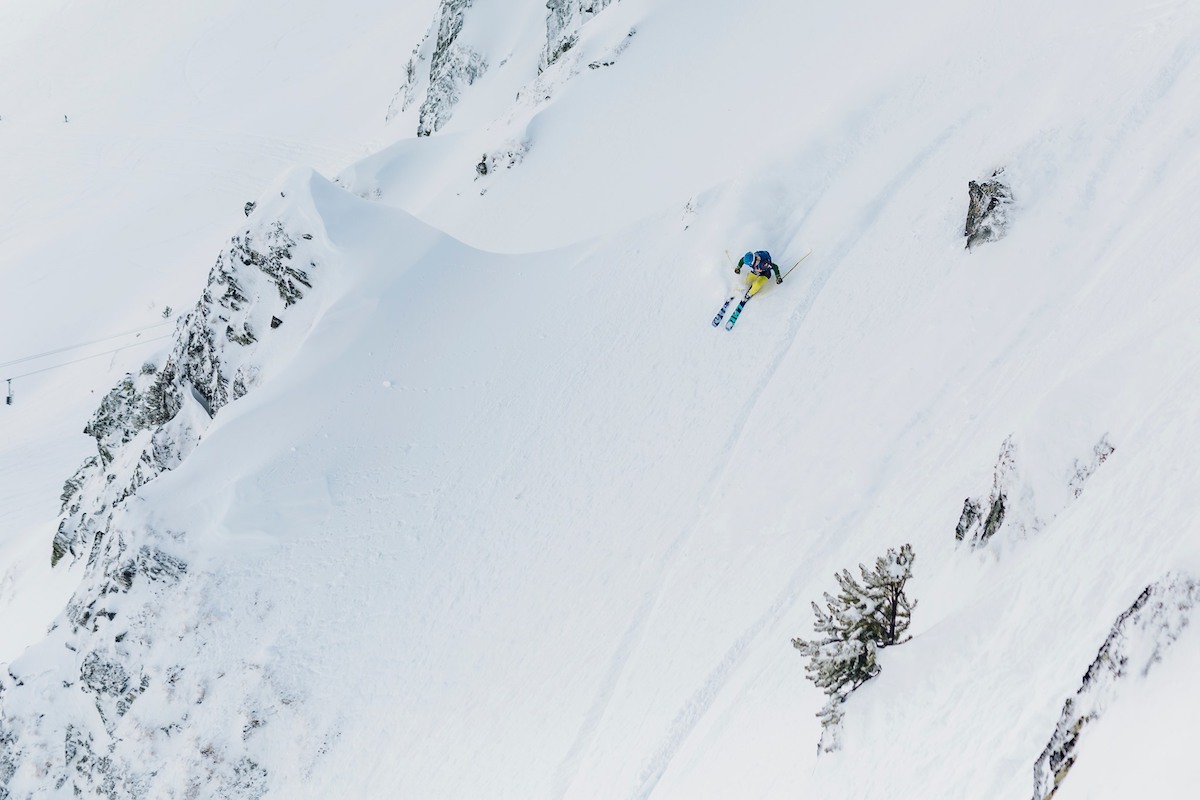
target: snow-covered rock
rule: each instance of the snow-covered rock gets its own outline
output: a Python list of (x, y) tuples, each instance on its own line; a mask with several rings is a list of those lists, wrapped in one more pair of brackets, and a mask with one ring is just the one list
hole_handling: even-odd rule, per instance
[(966, 246), (968, 250), (981, 243), (998, 240), (1007, 234), (1009, 223), (1009, 209), (1013, 199), (1011, 190), (1002, 178), (1003, 170), (997, 170), (990, 179), (982, 182), (969, 181), (968, 186), (969, 201), (964, 232), (967, 241)]
[(548, 12), (546, 25), (547, 29), (546, 43), (539, 69), (540, 71), (553, 64), (577, 43), (580, 28), (616, 0), (547, 0), (546, 5)]
[[(1009, 435), (1002, 444), (993, 473), (990, 491), (985, 495), (966, 497), (955, 532), (956, 540), (977, 547), (984, 546), (1003, 528), (1011, 532), (1012, 538), (1019, 539), (1027, 534), (1036, 533), (1083, 493), (1085, 484), (1114, 451), (1106, 435), (1098, 441), (1089, 460), (1081, 462), (1077, 457), (1065, 472), (1069, 474), (1063, 485), (1046, 485), (1045, 469), (1034, 470), (1041, 475), (1043, 486), (1031, 477), (1029, 468), (1023, 468), (1015, 436)], [(1058, 474), (1059, 470), (1052, 470), (1049, 474)]]
[(1046, 800), (1056, 794), (1081, 752), (1090, 728), (1102, 719), (1107, 708), (1121, 692), (1124, 681), (1137, 677), (1145, 678), (1162, 660), (1190, 623), (1196, 606), (1200, 603), (1200, 582), (1188, 575), (1172, 575), (1147, 587), (1126, 611), (1119, 616), (1092, 663), (1088, 668), (1076, 693), (1065, 701), (1056, 729), (1034, 766), (1034, 800)]
[[(95, 462), (68, 491), (75, 555), (46, 577), (67, 587), (48, 600), (30, 585), (45, 573), (6, 564), (0, 588), (5, 623), (40, 602), (55, 630), (10, 636), (0, 695), (0, 782), (13, 797), (235, 797), (744, 798), (1028, 798), (1029, 770), (1111, 621), (1151, 579), (1194, 565), (1197, 441), (1194, 305), (1200, 282), (1188, 259), (1200, 19), (1194, 5), (944, 3), (920, 16), (897, 4), (613, 2), (535, 75), (549, 41), (544, 7), (475, 0), (454, 40), (489, 61), (436, 136), (402, 137), (376, 119), (401, 55), (434, 13), (430, 1), (410, 27), (380, 24), (388, 4), (311, 24), (325, 4), (299, 0), (285, 25), (242, 26), (251, 3), (188, 8), (187, 37), (159, 41), (158, 29), (184, 12), (159, 4), (151, 37), (116, 5), (66, 26), (90, 5), (19, 2), (3, 13), (0, 84), (25, 89), (19, 117), (5, 106), (0, 133), (33, 159), (6, 199), (0, 341), (29, 340), (13, 357), (100, 336), (163, 307), (151, 281), (188, 287), (169, 301), (188, 308), (221, 241), (201, 219), (234, 217), (265, 179), (232, 151), (250, 147), (258, 159), (336, 161), (348, 187), (319, 219), (304, 217), (305, 192), (289, 185), (287, 210), (264, 197), (210, 292), (212, 304), (176, 343), (175, 377), (161, 357), (144, 374), (129, 354), (29, 379), (0, 421), (4, 557), (27, 536), (42, 568), (60, 481), (86, 455), (23, 399), (39, 398), (76, 432), (96, 407), (86, 390), (120, 384), (92, 429)], [(820, 702), (786, 643), (829, 576), (902, 536), (922, 552), (921, 607), (909, 645), (882, 653), (883, 673), (860, 689), (841, 729), (841, 751), (817, 761), (810, 745)], [(1022, 218), (1003, 243), (960, 258), (961, 197), (946, 175), (966, 175), (983, 153), (1003, 154), (1021, 198)], [(730, 281), (723, 250), (768, 246), (792, 261), (812, 245), (813, 257), (760, 295), (732, 333), (708, 329)], [(94, 302), (21, 308), (68, 242), (84, 242)], [(114, 63), (92, 28), (112, 15), (140, 82), (125, 94), (107, 69), (84, 104), (78, 63)], [(204, 253), (186, 278), (131, 260), (128, 231)], [(1165, 712), (1136, 704), (1119, 725), (1092, 725), (1082, 747), (1145, 740)], [(1060, 794), (1122, 775), (1121, 747), (1078, 759)], [(52, 54), (38, 71), (9, 56), (26, 9), (50, 20), (21, 55)], [(415, 128), (442, 16), (418, 57), (405, 127)], [(973, 555), (948, 537), (964, 495), (976, 500), (962, 540), (992, 531)], [(201, 161), (222, 202), (160, 165)], [(46, 510), (12, 496), (47, 459)], [(480, 153), (502, 164), (515, 143), (530, 145), (521, 167), (478, 176)], [(1191, 778), (1178, 756), (1144, 781), (1166, 797), (1161, 778)], [(346, 139), (344, 94), (362, 106), (357, 138)], [(1186, 758), (1189, 739), (1162, 732), (1154, 747)], [(159, 219), (183, 203), (170, 231), (145, 224), (148, 201)], [(239, 111), (223, 100), (240, 87), (255, 107)], [(980, 58), (979, 30), (1004, 60)], [(1171, 705), (1195, 711), (1193, 693), (1175, 692)], [(1092, 449), (1104, 430), (1120, 455)], [(1012, 433), (1010, 460), (994, 451)]]
[[(427, 94), (420, 110), (417, 136), (427, 136), (437, 131), (450, 118), (463, 90), (481, 77), (488, 68), (488, 62), (484, 54), (457, 40), (463, 28), (467, 10), (473, 5), (474, 0), (443, 0), (440, 8), (430, 65)], [(410, 66), (407, 71), (406, 87), (413, 85), (414, 71)]]
[[(127, 375), (104, 399), (85, 431), (97, 440), (98, 454), (88, 459), (64, 489), (64, 513), (53, 545), (53, 559), (88, 554), (83, 581), (47, 638), (0, 676), (0, 798), (41, 797), (50, 786), (68, 796), (141, 798), (196, 796), (202, 786), (216, 798), (258, 798), (266, 791), (266, 772), (242, 749), (233, 750), (220, 738), (206, 743), (184, 733), (193, 707), (203, 703), (217, 674), (161, 651), (181, 643), (198, 650), (217, 638), (211, 629), (217, 619), (203, 608), (212, 590), (211, 576), (197, 576), (188, 564), (190, 548), (182, 531), (160, 530), (132, 504), (143, 486), (182, 463), (196, 448), (216, 413), (256, 387), (267, 350), (273, 320), (285, 321), (312, 289), (322, 266), (317, 251), (323, 246), (304, 225), (303, 203), (282, 199), (290, 193), (304, 197), (310, 177), (301, 171), (288, 180), (273, 202), (264, 203), (255, 222), (233, 237), (211, 270), (202, 298), (177, 324), (174, 343), (161, 368), (149, 364), (136, 375)], [(229, 701), (251, 716), (256, 702), (277, 703), (275, 695), (234, 695)], [(47, 706), (36, 687), (52, 673), (61, 695)], [(176, 747), (176, 768), (163, 771), (162, 748)], [(260, 718), (248, 727), (244, 740), (265, 723)], [(148, 703), (152, 708), (144, 715), (129, 712)]]
[(177, 322), (174, 346), (161, 367), (149, 363), (137, 374), (129, 374), (107, 394), (84, 431), (96, 439), (98, 455), (88, 459), (64, 485), (62, 513), (52, 547), (52, 565), (69, 553), (74, 559), (96, 550), (117, 508), (141, 486), (180, 463), (197, 444), (212, 416), (230, 401), (244, 395), (257, 383), (259, 371), (255, 356), (260, 339), (272, 329), (272, 319), (284, 320), (288, 311), (310, 288), (318, 265), (308, 231), (290, 230), (284, 221), (259, 214), (257, 221), (235, 236), (213, 265), (202, 299)]

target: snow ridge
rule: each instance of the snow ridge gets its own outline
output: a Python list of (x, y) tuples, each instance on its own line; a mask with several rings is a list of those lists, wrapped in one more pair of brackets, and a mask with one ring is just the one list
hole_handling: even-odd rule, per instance
[[(84, 431), (96, 439), (99, 454), (88, 459), (64, 485), (62, 514), (52, 548), (52, 565), (69, 553), (74, 560), (88, 551), (94, 556), (117, 508), (141, 486), (176, 466), (193, 450), (212, 416), (227, 403), (246, 394), (259, 380), (256, 343), (272, 328), (281, 324), (288, 311), (312, 286), (312, 273), (318, 267), (310, 233), (293, 231), (281, 220), (259, 212), (256, 221), (234, 237), (212, 267), (202, 299), (177, 323), (174, 344), (162, 367), (147, 362), (138, 374), (128, 374), (103, 400)], [(277, 293), (278, 301), (262, 302)]]
[[(164, 797), (177, 790), (190, 797), (207, 785), (221, 798), (259, 798), (266, 790), (267, 771), (243, 748), (212, 739), (187, 724), (195, 706), (204, 702), (223, 672), (198, 666), (205, 641), (215, 641), (214, 585), (191, 569), (184, 533), (159, 529), (135, 502), (139, 489), (188, 458), (221, 408), (248, 393), (263, 380), (261, 364), (280, 348), (267, 338), (290, 320), (322, 271), (324, 238), (316, 240), (301, 209), (308, 179), (303, 172), (290, 178), (274, 203), (259, 205), (252, 220), (217, 258), (200, 302), (177, 323), (174, 343), (161, 367), (151, 363), (124, 378), (103, 400), (85, 431), (96, 438), (98, 450), (65, 485), (63, 514), (54, 542), (52, 560), (89, 554), (83, 581), (47, 639), (8, 667), (0, 682), (0, 799), (40, 796), (49, 781), (56, 789), (110, 798)], [(277, 690), (259, 685), (240, 694), (225, 692), (220, 702), (232, 702), (225, 718), (245, 716), (244, 743), (265, 723), (266, 713), (254, 709), (283, 704)], [(62, 685), (61, 697), (48, 709), (42, 694), (48, 669)], [(175, 748), (183, 775), (162, 768), (162, 748)], [(145, 714), (130, 714), (136, 704)]]

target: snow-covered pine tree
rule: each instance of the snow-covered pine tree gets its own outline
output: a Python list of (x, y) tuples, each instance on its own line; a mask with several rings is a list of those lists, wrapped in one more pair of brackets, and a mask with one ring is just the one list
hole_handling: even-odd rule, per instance
[[(812, 602), (815, 618), (814, 627), (817, 637), (811, 640), (796, 638), (791, 642), (809, 661), (805, 669), (809, 679), (829, 696), (829, 701), (818, 715), (827, 734), (839, 725), (843, 713), (840, 707), (848, 695), (879, 672), (876, 656), (877, 649), (903, 642), (916, 603), (905, 595), (905, 587), (912, 574), (914, 555), (911, 545), (905, 544), (898, 550), (890, 548), (885, 556), (878, 558), (872, 571), (860, 563), (861, 583), (846, 569), (835, 575), (841, 591), (835, 596), (825, 592), (825, 609)], [(823, 735), (822, 750), (836, 749), (836, 732), (827, 741)]]
[(864, 623), (870, 626), (872, 637), (881, 648), (907, 641), (904, 637), (911, 621), (911, 613), (917, 603), (908, 599), (904, 592), (906, 583), (912, 576), (912, 563), (914, 556), (911, 545), (905, 544), (899, 550), (889, 549), (886, 555), (877, 559), (874, 569), (869, 572), (860, 564), (860, 569), (865, 587), (865, 595), (876, 604), (873, 612)]
[(877, 674), (878, 668), (875, 658), (876, 641), (872, 634), (878, 626), (871, 624), (875, 604), (867, 597), (865, 590), (846, 569), (834, 576), (842, 589), (837, 596), (825, 593), (825, 610), (813, 601), (812, 606), (815, 618), (814, 629), (818, 637), (810, 641), (795, 637), (791, 643), (809, 659), (806, 671), (810, 680), (828, 695), (840, 695), (848, 685), (847, 694)]

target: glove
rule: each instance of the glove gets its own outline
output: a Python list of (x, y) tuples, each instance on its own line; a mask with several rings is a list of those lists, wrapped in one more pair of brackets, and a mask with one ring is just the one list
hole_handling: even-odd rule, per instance
[(740, 274), (741, 268), (742, 267), (736, 267), (734, 271), (735, 273), (736, 274)]
[(783, 280), (782, 276), (778, 276), (777, 279), (777, 284), (781, 284), (783, 281)]

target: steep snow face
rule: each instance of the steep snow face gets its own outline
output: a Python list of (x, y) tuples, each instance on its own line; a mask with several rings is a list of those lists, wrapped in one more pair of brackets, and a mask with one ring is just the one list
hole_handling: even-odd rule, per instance
[[(330, 732), (318, 729), (302, 747), (290, 734), (260, 736), (270, 721), (292, 732), (306, 723), (289, 711), (302, 690), (272, 668), (258, 680), (219, 682), (226, 675), (256, 670), (251, 662), (226, 663), (222, 653), (213, 653), (231, 611), (222, 592), (226, 568), (208, 564), (194, 537), (195, 517), (182, 527), (161, 523), (146, 486), (193, 456), (217, 412), (271, 379), (274, 365), (288, 363), (361, 267), (362, 257), (348, 256), (334, 243), (342, 233), (326, 229), (340, 214), (368, 227), (373, 244), (420, 255), (431, 232), (402, 214), (352, 209), (358, 201), (304, 170), (284, 182), (255, 211), (251, 225), (218, 257), (202, 300), (179, 323), (174, 346), (160, 369), (127, 378), (105, 399), (89, 427), (101, 450), (68, 484), (67, 513), (55, 541), (55, 556), (89, 554), (83, 581), (46, 640), (9, 665), (0, 687), (0, 773), (9, 797), (39, 796), (52, 788), (66, 796), (171, 797), (261, 797), (271, 786), (258, 740), (288, 741), (298, 770), (309, 771), (328, 747)], [(240, 719), (241, 737), (228, 741), (221, 728)], [(248, 645), (262, 644), (260, 628), (251, 624)], [(59, 682), (62, 691), (47, 697), (43, 681)], [(195, 726), (197, 711), (210, 722)], [(223, 560), (234, 554), (218, 547)]]
[(311, 232), (304, 231), (304, 215), (289, 208), (283, 218), (269, 217), (270, 210), (259, 211), (252, 226), (234, 237), (229, 247), (218, 256), (205, 291), (194, 310), (180, 319), (171, 351), (161, 368), (149, 361), (137, 375), (129, 375), (106, 396), (84, 432), (96, 438), (98, 454), (88, 459), (64, 487), (63, 514), (53, 544), (51, 566), (69, 553), (75, 557), (99, 547), (115, 511), (144, 484), (181, 463), (196, 446), (206, 426), (183, 408), (197, 405), (207, 420), (229, 402), (243, 396), (262, 380), (260, 342), (292, 315), (287, 312), (312, 288), (315, 275), (321, 268)]
[[(278, 230), (287, 259), (233, 242), (170, 354), (178, 366), (195, 325), (222, 344), (167, 405), (169, 431), (198, 431), (156, 475), (78, 543), (78, 590), (48, 637), (11, 662), (0, 688), (0, 774), (11, 796), (224, 797), (1030, 797), (1061, 779), (1055, 798), (1119, 796), (1116, 786), (1186, 797), (1191, 756), (1177, 726), (1200, 710), (1186, 670), (1195, 663), (1196, 501), (1200, 343), (1191, 306), (1200, 289), (1187, 205), (1198, 175), (1200, 11), (1190, 5), (940, 3), (914, 25), (912, 8), (811, 6), (767, 0), (698, 11), (685, 1), (610, 3), (555, 60), (543, 58), (555, 6), (507, 18), (480, 0), (462, 10), (458, 41), (493, 65), (463, 92), (442, 130), (392, 146), (339, 172), (335, 185), (302, 172), (263, 194), (248, 223), (255, 242)], [(838, 751), (817, 757), (819, 696), (789, 640), (811, 630), (809, 602), (831, 587), (830, 575), (905, 543), (915, 548), (913, 640), (880, 653), (881, 672), (846, 701)], [(724, 250), (766, 246), (786, 268), (811, 247), (814, 254), (783, 284), (757, 295), (732, 333), (708, 325), (729, 287)], [(1002, 168), (1011, 188), (1007, 237), (963, 247), (969, 183)], [(159, 430), (100, 427), (117, 438), (129, 468)], [(1087, 693), (1098, 653), (1136, 656)], [(1073, 708), (1106, 707), (1068, 752)], [(1167, 613), (1140, 613), (1147, 585)], [(416, 123), (413, 104), (387, 124)], [(1152, 742), (1155, 771), (1136, 769)]]
[(384, 118), (386, 99), (403, 67), (403, 55), (437, 6), (435, 0), (397, 4), (364, 0), (345, 7), (319, 2), (206, 3), (203, 8), (172, 9), (144, 0), (113, 5), (13, 0), (0, 6), (0, 146), (7, 155), (0, 163), (0, 377), (13, 377), (13, 404), (0, 407), (0, 660), (9, 660), (42, 634), (80, 579), (77, 570), (50, 570), (46, 540), (54, 535), (64, 482), (87, 456), (96, 452), (96, 440), (80, 434), (102, 399), (126, 372), (137, 374), (145, 362), (160, 363), (176, 320), (162, 317), (166, 308), (189, 309), (197, 301), (214, 258), (242, 223), (241, 208), (295, 165), (308, 165), (330, 174), (389, 140)]

